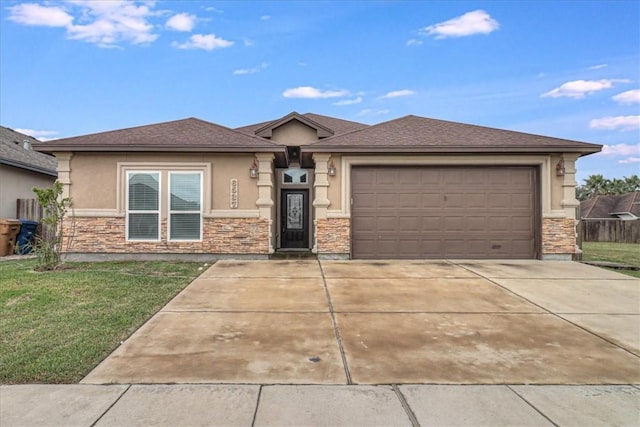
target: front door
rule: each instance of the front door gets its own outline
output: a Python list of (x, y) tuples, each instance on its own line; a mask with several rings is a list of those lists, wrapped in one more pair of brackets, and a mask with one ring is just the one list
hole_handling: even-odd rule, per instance
[(281, 244), (281, 248), (302, 248), (307, 249), (309, 244), (308, 207), (308, 190), (305, 189), (301, 190), (282, 190), (281, 199), (281, 231), (282, 229)]

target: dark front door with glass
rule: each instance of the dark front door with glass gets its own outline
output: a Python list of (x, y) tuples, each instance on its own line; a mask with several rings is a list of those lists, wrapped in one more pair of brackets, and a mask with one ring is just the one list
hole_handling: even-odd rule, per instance
[(303, 248), (305, 249), (309, 247), (308, 205), (308, 190), (282, 190), (281, 201), (281, 248)]

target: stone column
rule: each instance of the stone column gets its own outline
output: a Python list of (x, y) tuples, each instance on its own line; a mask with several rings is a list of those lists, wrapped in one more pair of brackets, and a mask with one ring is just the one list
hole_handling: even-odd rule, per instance
[(272, 198), (273, 182), (273, 161), (275, 157), (273, 153), (258, 153), (255, 155), (258, 166), (258, 179), (257, 183), (259, 194), (256, 204), (258, 208), (260, 217), (267, 220), (269, 232), (268, 235), (268, 254), (274, 253), (272, 225), (273, 223), (272, 213), (272, 209), (274, 202)]
[(565, 217), (568, 218), (576, 219), (576, 209), (580, 204), (576, 197), (575, 193), (577, 184), (575, 177), (576, 172), (575, 165), (578, 155), (573, 153), (564, 153), (561, 158), (564, 165), (564, 171), (565, 171), (562, 184), (562, 198), (561, 205), (565, 212)]
[(62, 196), (63, 198), (70, 197), (70, 187), (71, 183), (70, 174), (71, 171), (70, 162), (73, 156), (73, 152), (55, 152), (53, 153), (57, 160), (57, 169), (58, 175), (57, 180), (63, 185), (63, 189)]
[(331, 154), (323, 153), (314, 153), (313, 158), (315, 165), (314, 190), (315, 196), (313, 201), (314, 213), (314, 244), (312, 250), (313, 253), (317, 253), (318, 249), (318, 221), (323, 220), (327, 218), (327, 211), (330, 204), (328, 197), (328, 189), (329, 185), (328, 176), (328, 162)]

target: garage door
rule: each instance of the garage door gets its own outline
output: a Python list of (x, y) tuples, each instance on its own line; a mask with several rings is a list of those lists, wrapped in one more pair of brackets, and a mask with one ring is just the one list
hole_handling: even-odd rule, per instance
[(352, 257), (357, 258), (483, 258), (488, 259), (511, 258), (537, 258), (538, 215), (537, 170), (533, 167), (412, 167), (353, 166), (352, 171)]

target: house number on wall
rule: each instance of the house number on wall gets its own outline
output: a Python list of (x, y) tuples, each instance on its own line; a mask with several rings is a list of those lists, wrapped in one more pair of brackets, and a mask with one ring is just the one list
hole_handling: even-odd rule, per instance
[(233, 209), (237, 209), (238, 207), (238, 180), (236, 179), (231, 179), (230, 182), (230, 208)]

